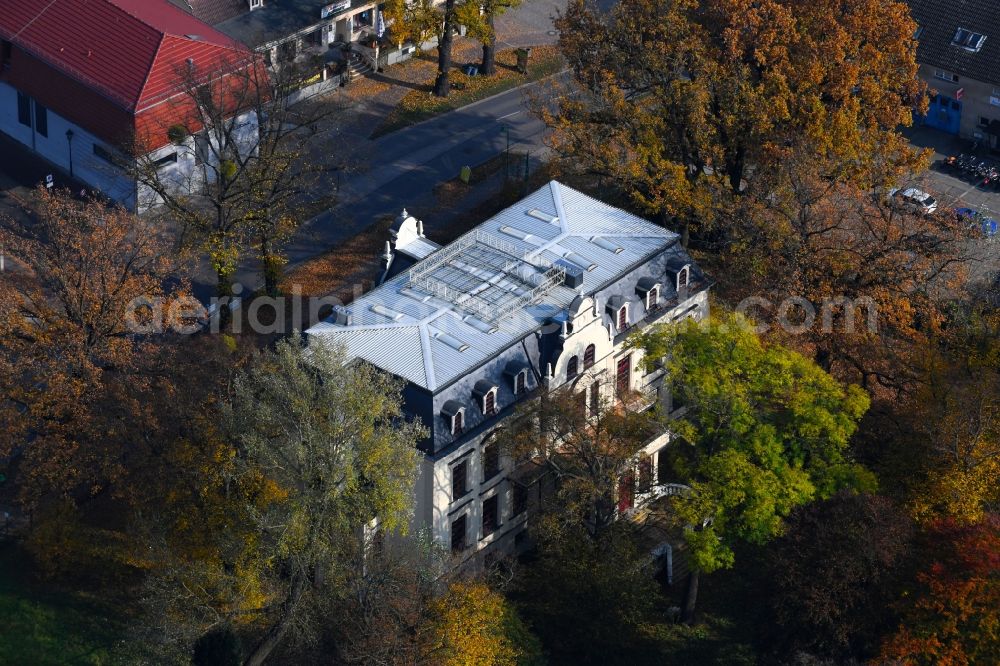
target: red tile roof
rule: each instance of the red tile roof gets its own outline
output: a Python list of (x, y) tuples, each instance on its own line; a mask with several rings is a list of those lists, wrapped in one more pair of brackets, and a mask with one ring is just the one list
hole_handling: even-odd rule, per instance
[(236, 59), (247, 52), (244, 47), (165, 0), (56, 0), (44, 3), (40, 0), (1, 0), (0, 5), (0, 35), (46, 63), (105, 95), (127, 110), (138, 113), (169, 96), (171, 84), (177, 80), (177, 70), (190, 58), (197, 63)]

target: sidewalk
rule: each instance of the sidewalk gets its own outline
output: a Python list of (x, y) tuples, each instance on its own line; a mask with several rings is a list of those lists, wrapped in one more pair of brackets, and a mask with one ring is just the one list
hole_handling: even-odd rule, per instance
[(35, 187), (45, 182), (47, 176), (51, 174), (54, 180), (54, 187), (67, 188), (73, 192), (79, 192), (87, 186), (78, 180), (72, 179), (63, 171), (9, 136), (0, 132), (0, 210), (0, 214), (16, 218), (24, 214), (17, 200), (29, 200)]

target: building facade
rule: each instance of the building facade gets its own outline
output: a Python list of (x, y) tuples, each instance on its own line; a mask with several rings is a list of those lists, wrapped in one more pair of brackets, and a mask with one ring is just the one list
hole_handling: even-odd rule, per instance
[(1000, 36), (1000, 9), (995, 0), (963, 0), (949, 4), (938, 0), (908, 0), (912, 15), (918, 26), (915, 36), (918, 42), (917, 56), (920, 76), (930, 87), (929, 111), (919, 122), (942, 131), (978, 141), (981, 146), (1000, 151)]
[[(426, 528), (463, 561), (515, 549), (541, 481), (525, 482), (499, 450), (493, 436), (518, 405), (544, 391), (568, 386), (590, 405), (636, 394), (649, 405), (660, 398), (661, 372), (645, 373), (640, 351), (625, 347), (630, 332), (652, 324), (708, 316), (708, 281), (681, 246), (675, 233), (553, 182), (441, 249), (424, 238), (420, 222), (404, 213), (393, 229), (394, 241), (387, 249), (387, 270), (382, 284), (306, 332), (311, 343), (327, 342), (342, 346), (351, 358), (365, 360), (404, 380), (405, 411), (428, 427), (416, 488), (414, 528)], [(666, 434), (650, 441), (636, 457), (636, 472), (648, 474), (658, 466), (658, 451), (669, 443)], [(623, 483), (618, 509), (625, 513), (643, 498), (634, 483)]]
[[(0, 5), (0, 130), (48, 160), (61, 170), (133, 210), (142, 210), (156, 203), (156, 197), (131, 176), (136, 147), (167, 179), (189, 189), (200, 181), (194, 135), (172, 140), (168, 131), (193, 103), (184, 88), (183, 71), (221, 72), (230, 67), (254, 66), (250, 51), (164, 0), (67, 0), (45, 6), (31, 0), (4, 0)], [(256, 119), (253, 113), (234, 113), (248, 141), (256, 132)]]

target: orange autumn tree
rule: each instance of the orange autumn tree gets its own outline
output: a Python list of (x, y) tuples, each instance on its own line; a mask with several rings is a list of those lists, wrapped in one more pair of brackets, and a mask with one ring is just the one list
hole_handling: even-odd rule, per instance
[(967, 276), (963, 260), (968, 251), (969, 229), (950, 215), (924, 216), (902, 208), (887, 198), (880, 182), (883, 173), (850, 176), (851, 164), (838, 159), (818, 159), (812, 155), (814, 143), (809, 141), (752, 183), (738, 203), (731, 208), (726, 246), (720, 254), (725, 280), (718, 291), (731, 302), (749, 304), (748, 314), (769, 327), (771, 334), (815, 359), (822, 367), (844, 380), (858, 383), (871, 394), (895, 394), (911, 390), (923, 374), (924, 352), (943, 332), (948, 309)]
[(424, 663), (440, 666), (509, 666), (539, 662), (540, 646), (503, 596), (482, 583), (472, 582), (453, 582), (445, 593), (429, 602), (429, 618), (421, 633), (423, 637)]
[(78, 201), (65, 191), (49, 192), (41, 187), (35, 194), (37, 202), (20, 217), (1, 221), (0, 242), (14, 267), (0, 275), (0, 382), (5, 392), (0, 408), (0, 456), (10, 456), (21, 495), (28, 506), (35, 506), (43, 497), (66, 498), (81, 488), (96, 492), (114, 475), (128, 432), (142, 432), (147, 414), (138, 398), (158, 357), (150, 338), (134, 335), (134, 325), (151, 323), (132, 307), (136, 298), (168, 299), (184, 296), (183, 288), (168, 291), (164, 284), (173, 274), (168, 245), (147, 223), (121, 208), (109, 207), (96, 199)]
[(993, 514), (974, 524), (963, 526), (949, 520), (938, 522), (930, 530), (927, 539), (929, 565), (918, 576), (918, 587), (905, 599), (902, 623), (898, 630), (884, 645), (879, 663), (938, 666), (959, 666), (994, 663), (1000, 651), (1000, 516)]
[(636, 205), (665, 219), (677, 218), (682, 226), (711, 219), (714, 206), (742, 192), (746, 185), (788, 156), (789, 142), (808, 137), (813, 154), (853, 163), (858, 174), (887, 164), (875, 164), (888, 155), (891, 169), (911, 163), (915, 157), (895, 128), (910, 124), (912, 107), (924, 104), (915, 60), (914, 23), (904, 2), (876, 0), (756, 0), (623, 0), (607, 13), (575, 0), (557, 22), (561, 49), (572, 68), (574, 92), (547, 106), (544, 115), (553, 132), (550, 145), (576, 169), (613, 180)]

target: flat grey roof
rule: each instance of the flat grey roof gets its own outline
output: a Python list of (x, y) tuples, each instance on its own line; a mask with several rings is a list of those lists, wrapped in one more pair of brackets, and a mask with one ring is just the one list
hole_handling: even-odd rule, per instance
[[(430, 392), (443, 387), (509, 347), (567, 307), (581, 294), (592, 295), (677, 241), (675, 233), (553, 181), (349, 305), (351, 324), (343, 325), (327, 320), (305, 331), (312, 339), (342, 345), (350, 358), (361, 358)], [(582, 286), (577, 291), (555, 279), (563, 262), (585, 267)]]

